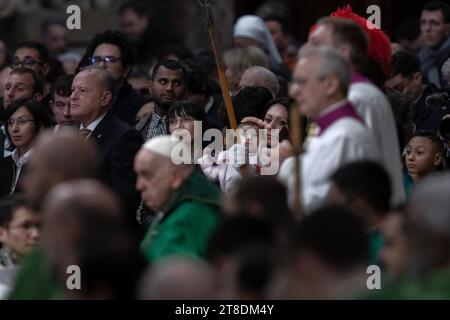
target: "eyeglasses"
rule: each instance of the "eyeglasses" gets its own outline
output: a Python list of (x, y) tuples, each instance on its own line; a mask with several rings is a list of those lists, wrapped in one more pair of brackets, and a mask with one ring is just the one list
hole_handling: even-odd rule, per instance
[(35, 121), (30, 119), (24, 118), (20, 118), (16, 120), (11, 118), (11, 119), (8, 120), (7, 123), (9, 127), (13, 127), (16, 124), (21, 127), (25, 125), (28, 122), (33, 122)]
[(31, 58), (27, 58), (22, 61), (17, 60), (13, 60), (11, 64), (11, 68), (15, 69), (21, 67), (31, 68), (34, 64), (42, 65), (40, 64), (42, 63)]
[(121, 58), (110, 56), (100, 57), (102, 56), (94, 56), (89, 58), (91, 65), (98, 65), (103, 62), (107, 65), (113, 64), (117, 63), (122, 60)]

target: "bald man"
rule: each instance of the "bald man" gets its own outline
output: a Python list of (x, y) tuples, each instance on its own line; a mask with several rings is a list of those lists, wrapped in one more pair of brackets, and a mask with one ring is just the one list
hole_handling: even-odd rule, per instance
[(219, 205), (220, 191), (192, 164), (182, 164), (176, 165), (173, 161), (172, 152), (180, 148), (180, 142), (167, 135), (154, 137), (146, 143), (138, 153), (135, 159), (134, 168), (138, 177), (136, 186), (145, 204), (157, 214), (150, 226), (141, 244), (141, 249), (149, 261), (155, 261), (165, 256), (176, 254), (185, 254), (197, 257), (204, 257), (208, 237), (215, 227), (219, 217)]
[(243, 74), (240, 80), (239, 85), (240, 90), (245, 87), (254, 86), (258, 86), (263, 87), (267, 89), (271, 92), (273, 98), (277, 97), (280, 87), (279, 82), (277, 76), (273, 72), (268, 69), (261, 66), (253, 66), (246, 69)]
[(135, 218), (136, 210), (139, 204), (139, 196), (135, 189), (136, 176), (133, 171), (133, 159), (143, 142), (141, 135), (132, 127), (118, 119), (109, 112), (111, 107), (114, 88), (114, 82), (108, 72), (101, 68), (93, 66), (85, 68), (76, 75), (72, 83), (71, 106), (72, 118), (80, 123), (80, 134), (86, 139), (95, 143), (99, 150), (101, 161), (101, 180), (108, 185), (119, 195), (126, 210), (128, 221), (137, 225)]

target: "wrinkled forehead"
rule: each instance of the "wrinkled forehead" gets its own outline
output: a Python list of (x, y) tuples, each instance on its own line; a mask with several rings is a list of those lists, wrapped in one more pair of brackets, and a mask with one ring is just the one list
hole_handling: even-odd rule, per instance
[(95, 85), (96, 86), (100, 86), (100, 88), (103, 84), (103, 82), (101, 79), (100, 71), (95, 69), (87, 69), (89, 70), (84, 70), (79, 72), (75, 77), (72, 84), (76, 85), (89, 84), (89, 86)]
[(159, 170), (165, 163), (170, 162), (170, 158), (164, 156), (154, 151), (141, 148), (136, 157), (136, 166), (141, 169), (150, 170), (157, 169)]

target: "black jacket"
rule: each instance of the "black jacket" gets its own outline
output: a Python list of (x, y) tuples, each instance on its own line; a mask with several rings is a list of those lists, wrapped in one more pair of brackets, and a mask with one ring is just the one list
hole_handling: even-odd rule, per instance
[(135, 124), (135, 119), (136, 115), (142, 106), (147, 102), (146, 98), (135, 91), (129, 83), (125, 83), (121, 88), (117, 94), (115, 98), (112, 106), (109, 112), (120, 120), (132, 126), (136, 125)]
[(439, 108), (427, 106), (426, 102), (426, 98), (434, 94), (444, 92), (432, 84), (427, 84), (422, 95), (416, 102), (411, 105), (412, 120), (416, 128), (416, 131), (427, 131), (437, 133), (439, 129), (442, 117), (444, 116), (446, 112)]
[[(0, 160), (0, 199), (9, 195), (13, 183), (15, 171), (17, 170), (16, 165), (13, 160), (11, 155), (7, 157), (1, 157)], [(20, 193), (23, 191), (22, 186), (22, 180), (24, 176), (27, 169), (27, 164), (24, 164), (21, 170), (20, 176), (14, 191), (14, 193)]]
[(91, 134), (89, 139), (95, 142), (100, 153), (101, 159), (101, 180), (111, 187), (120, 197), (126, 210), (127, 219), (134, 222), (136, 225), (135, 214), (140, 201), (140, 197), (135, 187), (136, 183), (136, 176), (133, 169), (134, 158), (143, 143), (141, 135), (134, 128), (119, 120), (111, 114), (109, 112), (102, 120)]

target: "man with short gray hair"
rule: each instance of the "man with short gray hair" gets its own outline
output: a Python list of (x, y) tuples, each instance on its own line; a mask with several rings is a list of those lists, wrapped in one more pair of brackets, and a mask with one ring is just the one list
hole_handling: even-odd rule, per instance
[[(313, 120), (318, 124), (319, 131), (317, 137), (313, 138), (306, 147), (305, 153), (301, 156), (302, 202), (305, 210), (309, 212), (324, 202), (330, 188), (329, 176), (341, 166), (352, 161), (367, 159), (377, 160), (379, 151), (372, 135), (366, 128), (363, 121), (346, 98), (351, 79), (351, 70), (349, 62), (333, 49), (317, 48), (318, 49), (305, 50), (297, 63), (293, 76), (293, 84), (289, 94), (297, 100), (300, 113)], [(286, 182), (289, 190), (288, 199), (292, 207), (295, 196), (295, 160), (292, 156), (282, 164), (279, 175), (281, 179)]]
[(98, 148), (101, 160), (101, 180), (111, 187), (120, 197), (125, 208), (130, 222), (135, 224), (135, 213), (139, 203), (139, 196), (135, 189), (136, 176), (133, 170), (133, 159), (143, 142), (141, 135), (132, 127), (118, 119), (109, 112), (112, 102), (114, 83), (108, 72), (101, 68), (93, 66), (85, 68), (76, 75), (72, 83), (71, 110), (73, 119), (80, 122), (80, 135), (93, 142)]
[(257, 86), (267, 88), (271, 93), (274, 98), (278, 96), (280, 86), (277, 77), (273, 72), (266, 68), (261, 66), (254, 66), (247, 68), (242, 76), (239, 85), (240, 90), (245, 87), (253, 86)]

